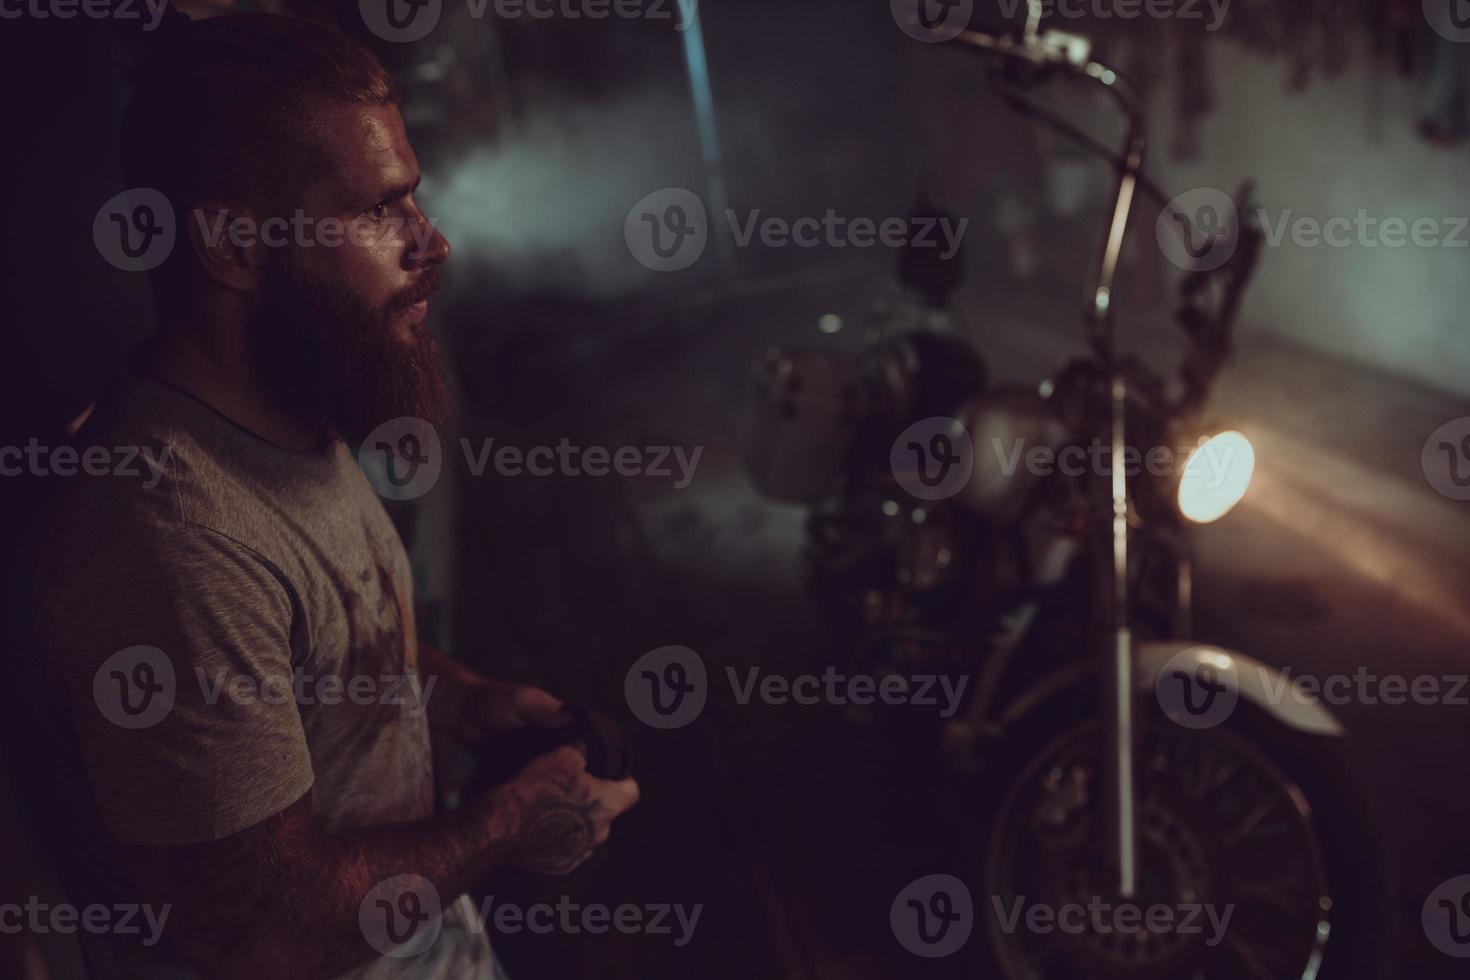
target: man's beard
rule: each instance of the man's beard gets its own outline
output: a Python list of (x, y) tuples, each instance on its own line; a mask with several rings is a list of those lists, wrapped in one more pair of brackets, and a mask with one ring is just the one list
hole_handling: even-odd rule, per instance
[(284, 255), (267, 273), (260, 302), (250, 317), (249, 334), (256, 377), (273, 401), (298, 424), (325, 435), (357, 443), (383, 422), (402, 417), (419, 417), (441, 432), (448, 416), (448, 394), (439, 360), (438, 345), (423, 321), (413, 326), (409, 338), (401, 337), (393, 324), (403, 310), (431, 294), (441, 282), (441, 272), (430, 267), (413, 286), (394, 296), (384, 308), (375, 310), (350, 291), (336, 285), (311, 281), (290, 267)]

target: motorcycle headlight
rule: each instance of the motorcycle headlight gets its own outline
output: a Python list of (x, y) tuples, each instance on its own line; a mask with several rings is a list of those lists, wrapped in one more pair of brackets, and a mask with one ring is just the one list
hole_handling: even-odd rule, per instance
[(1246, 493), (1253, 476), (1255, 465), (1255, 452), (1248, 438), (1240, 432), (1232, 430), (1221, 433), (1202, 441), (1188, 456), (1179, 479), (1177, 498), (1179, 510), (1186, 519), (1203, 524), (1217, 521), (1237, 505)]

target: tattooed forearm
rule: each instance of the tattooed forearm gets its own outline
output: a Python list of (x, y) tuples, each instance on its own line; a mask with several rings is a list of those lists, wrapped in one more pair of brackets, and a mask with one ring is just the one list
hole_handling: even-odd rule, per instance
[(538, 797), (525, 805), (513, 805), (511, 809), (512, 843), (517, 856), (512, 863), (524, 869), (549, 874), (567, 874), (587, 859), (599, 842), (596, 817), (599, 803), (578, 792), (577, 783), (569, 780), (554, 780), (558, 794)]
[(408, 872), (427, 878), (446, 898), (461, 894), (507, 857), (508, 824), (485, 802), (455, 813), (407, 824), (325, 835), (313, 826), (309, 796), (277, 816), (222, 841), (172, 848), (134, 848), (129, 855), (136, 879), (149, 897), (174, 906), (172, 940), (203, 975), (210, 977), (318, 977), (338, 974), (377, 955), (360, 931), (359, 912), (362, 901), (381, 880)]
[(314, 822), (310, 795), (266, 821), (219, 841), (176, 847), (128, 849), (129, 864), (146, 901), (173, 907), (168, 936), (199, 973), (212, 979), (269, 977), (291, 980), (337, 975), (377, 955), (359, 926), (362, 904), (383, 881), (407, 874), (424, 878), (446, 901), (465, 893), (497, 866), (508, 864), (544, 873), (565, 874), (579, 865), (608, 837), (612, 821), (638, 801), (635, 781), (600, 782), (587, 773), (583, 755), (565, 746), (530, 762), (516, 777), (456, 811), (410, 823), (326, 834)]

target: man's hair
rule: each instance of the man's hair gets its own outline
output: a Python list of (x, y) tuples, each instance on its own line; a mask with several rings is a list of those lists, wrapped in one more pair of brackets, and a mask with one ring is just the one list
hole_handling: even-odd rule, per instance
[(129, 186), (156, 188), (170, 200), (180, 221), (192, 206), (209, 197), (219, 197), (271, 211), (284, 211), (305, 182), (318, 174), (324, 158), (313, 136), (313, 115), (324, 106), (335, 104), (396, 105), (400, 96), (392, 78), (370, 51), (330, 28), (298, 18), (265, 14), (242, 14), (192, 21), (179, 17), (165, 25), (134, 67), (134, 93), (122, 129), (122, 163)]

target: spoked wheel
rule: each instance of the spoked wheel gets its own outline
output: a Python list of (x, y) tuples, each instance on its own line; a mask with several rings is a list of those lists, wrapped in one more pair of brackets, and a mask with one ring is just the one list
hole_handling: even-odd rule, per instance
[[(1374, 943), (1352, 933), (1384, 925), (1363, 921), (1383, 890), (1382, 882), (1368, 871), (1376, 845), (1357, 816), (1334, 813), (1334, 832), (1325, 834), (1316, 808), (1356, 806), (1320, 781), (1304, 784), (1293, 754), (1229, 726), (1192, 732), (1160, 719), (1150, 724), (1139, 751), (1139, 888), (1130, 899), (1120, 897), (1102, 857), (1101, 731), (1086, 719), (1059, 735), (1021, 740), (1008, 778), (979, 777), (998, 797), (989, 823), (975, 904), (986, 934), (989, 965), (1009, 980), (1086, 980), (1090, 978), (1137, 978), (1147, 980), (1315, 980), (1331, 959), (1334, 976), (1371, 976)], [(1330, 763), (1316, 761), (1317, 777)]]

